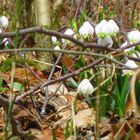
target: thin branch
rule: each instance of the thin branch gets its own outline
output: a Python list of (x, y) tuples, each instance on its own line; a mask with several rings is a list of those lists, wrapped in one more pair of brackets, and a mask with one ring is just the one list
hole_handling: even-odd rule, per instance
[(73, 72), (60, 77), (53, 80), (47, 81), (45, 83), (37, 85), (35, 87), (28, 91), (23, 93), (23, 94), (20, 95), (16, 97), (15, 101), (16, 103), (19, 102), (19, 101), (27, 96), (28, 96), (40, 88), (42, 88), (51, 84), (62, 81), (73, 76), (75, 76), (86, 70), (90, 68), (92, 68), (96, 65), (103, 61), (105, 58), (101, 58), (103, 59), (100, 59), (91, 64), (90, 64), (87, 66), (81, 68)]
[[(67, 35), (63, 33), (52, 30), (47, 30), (43, 29), (40, 27), (30, 27), (32, 28), (23, 29), (19, 31), (20, 36), (21, 35), (24, 35), (32, 33), (41, 33), (46, 35), (55, 36), (58, 38), (63, 38), (69, 40), (74, 43), (80, 46), (85, 47), (91, 48), (102, 49), (110, 51), (113, 51), (114, 49), (106, 47), (108, 46), (106, 45), (99, 45), (95, 43), (89, 43), (80, 41), (71, 36)], [(6, 32), (1, 34), (0, 33), (0, 38), (10, 37), (14, 37), (16, 36), (16, 32)]]

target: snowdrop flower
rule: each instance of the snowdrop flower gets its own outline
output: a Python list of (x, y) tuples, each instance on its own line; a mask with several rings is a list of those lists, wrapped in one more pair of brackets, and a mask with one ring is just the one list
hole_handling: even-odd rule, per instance
[[(130, 60), (128, 60), (125, 64), (126, 66), (132, 68), (133, 69), (138, 68), (138, 66), (134, 61)], [(125, 75), (126, 74), (130, 74), (131, 75), (135, 72), (132, 70), (123, 70), (123, 74)]]
[(53, 35), (51, 39), (53, 43), (56, 43), (57, 42), (57, 38), (54, 36)]
[(5, 46), (9, 44), (8, 38), (4, 38), (2, 42), (3, 42)]
[[(135, 49), (135, 46), (124, 50), (126, 52), (128, 52)], [(122, 48), (128, 45), (128, 42), (127, 41), (125, 42), (121, 45), (121, 49)], [(132, 42), (129, 43), (132, 44)]]
[(0, 34), (3, 33), (3, 32), (0, 28)]
[(7, 28), (9, 25), (9, 21), (7, 17), (3, 16), (1, 17), (0, 18), (0, 27), (2, 27)]
[(83, 96), (87, 96), (92, 94), (94, 90), (93, 86), (92, 85), (88, 79), (83, 79), (85, 80), (82, 80), (78, 87), (78, 93), (82, 94)]
[(112, 20), (109, 20), (107, 24), (108, 24), (109, 32), (110, 35), (114, 35), (119, 32), (119, 28), (117, 24), (116, 24), (114, 20), (110, 19)]
[(132, 31), (128, 33), (128, 38), (132, 43), (136, 43), (136, 42), (140, 41), (140, 31), (136, 30), (134, 31)]
[(98, 38), (104, 38), (108, 35), (109, 31), (108, 22), (106, 20), (102, 20), (99, 24), (96, 25), (95, 29), (96, 35), (97, 33)]
[[(66, 30), (64, 34), (72, 36), (76, 35), (75, 34), (73, 30), (69, 28), (69, 29)], [(69, 41), (65, 39), (62, 39), (62, 42), (65, 43), (69, 43)]]
[(90, 35), (91, 37), (94, 33), (94, 29), (92, 25), (87, 21), (85, 21), (81, 27), (79, 29), (79, 34), (84, 37), (86, 38), (87, 37)]
[(103, 38), (99, 38), (98, 40), (98, 44), (101, 45), (105, 45), (109, 44), (110, 49), (111, 48), (113, 44), (113, 41), (110, 37), (106, 36), (106, 37), (102, 39)]
[(53, 49), (56, 50), (61, 50), (59, 46), (57, 46)]

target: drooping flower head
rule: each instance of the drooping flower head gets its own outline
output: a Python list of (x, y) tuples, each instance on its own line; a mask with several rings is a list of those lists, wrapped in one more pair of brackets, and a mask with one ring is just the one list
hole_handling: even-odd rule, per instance
[(93, 86), (92, 85), (88, 79), (83, 79), (80, 83), (78, 87), (78, 93), (79, 93), (84, 96), (87, 96), (92, 94), (94, 90)]
[[(134, 69), (138, 68), (138, 65), (132, 60), (128, 60), (125, 64), (126, 66), (131, 68)], [(135, 72), (133, 70), (123, 70), (123, 73), (124, 75), (127, 74), (131, 75)]]
[(113, 40), (109, 37), (107, 36), (104, 38), (99, 38), (98, 40), (98, 44), (101, 45), (105, 45), (109, 44), (110, 49), (111, 48), (113, 44)]
[(8, 28), (9, 24), (9, 21), (7, 17), (3, 16), (1, 17), (0, 18), (0, 27)]
[(59, 46), (57, 46), (53, 49), (56, 50), (61, 50)]
[(89, 37), (87, 36), (92, 36), (94, 33), (94, 29), (92, 25), (87, 21), (85, 21), (79, 29), (79, 34), (85, 38)]
[(53, 43), (56, 43), (57, 42), (57, 38), (54, 36), (52, 36), (51, 39)]
[(117, 35), (115, 34), (119, 32), (119, 28), (115, 21), (112, 19), (111, 18), (108, 22), (109, 34), (109, 35), (114, 36), (112, 35)]
[(0, 34), (3, 32), (0, 28)]
[(102, 20), (99, 24), (96, 25), (95, 30), (98, 37), (99, 38), (105, 38), (108, 34), (109, 33), (108, 22), (106, 20)]
[[(75, 34), (75, 32), (71, 29), (69, 28), (63, 33), (67, 35), (74, 36)], [(62, 39), (62, 42), (65, 43), (69, 43), (69, 41), (65, 39)]]
[(130, 42), (135, 43), (139, 41), (140, 41), (140, 31), (136, 30), (134, 31), (132, 31), (128, 33), (128, 38)]

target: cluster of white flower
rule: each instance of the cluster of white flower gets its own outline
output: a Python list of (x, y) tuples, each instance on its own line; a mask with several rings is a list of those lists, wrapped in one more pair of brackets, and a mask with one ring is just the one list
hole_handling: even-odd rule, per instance
[[(96, 26), (94, 31), (94, 28), (89, 24), (91, 23), (86, 22), (80, 27), (79, 32), (80, 35), (86, 37), (88, 35), (93, 35), (95, 30), (95, 32), (98, 38), (98, 44), (105, 45), (109, 44), (109, 47), (112, 47), (113, 43), (112, 37), (117, 35), (116, 34), (119, 32), (119, 28), (118, 26), (115, 22), (115, 21), (111, 19), (112, 20), (106, 21), (107, 20), (103, 20), (98, 24)], [(82, 80), (78, 87), (78, 93), (79, 93), (85, 96), (86, 95), (91, 95), (94, 90), (94, 89), (89, 80), (87, 79), (83, 79), (85, 80)], [(135, 43), (139, 41), (140, 41), (140, 32), (137, 30), (136, 30), (128, 33), (128, 38), (130, 42), (131, 43)], [(129, 60), (124, 64), (128, 67), (132, 69), (134, 69), (138, 68), (138, 66), (134, 61), (130, 60)], [(131, 75), (135, 73), (134, 72), (133, 70), (124, 70), (122, 71), (124, 75), (127, 74)], [(133, 54), (133, 57), (139, 57), (140, 59), (140, 54), (138, 51), (137, 54)], [(136, 48), (135, 47), (135, 46), (131, 48), (126, 50), (126, 52), (131, 50)], [(123, 47), (127, 45), (127, 41), (121, 46), (122, 47)]]
[(111, 20), (108, 21), (104, 20), (103, 20), (98, 24), (97, 25), (95, 28), (96, 33), (98, 37), (98, 44), (105, 45), (109, 44), (109, 47), (112, 47), (113, 43), (113, 41), (111, 37), (116, 35), (119, 31), (119, 27), (118, 26), (115, 22), (115, 21), (111, 19)]
[[(102, 20), (95, 28), (94, 30), (94, 28), (91, 24), (90, 22), (86, 21), (85, 21), (79, 29), (79, 33), (80, 37), (85, 38), (90, 37), (88, 36), (92, 37), (94, 34), (95, 31), (98, 37), (98, 44), (105, 45), (109, 44), (109, 45), (111, 48), (113, 44), (113, 40), (110, 38), (115, 35), (116, 35), (117, 32), (118, 34), (119, 28), (117, 24), (116, 24), (114, 20), (113, 21), (112, 19), (107, 22), (106, 20)], [(64, 33), (64, 34), (72, 36), (77, 39), (76, 34), (72, 29), (68, 28)], [(57, 38), (54, 36), (52, 36), (52, 42), (55, 43), (57, 42)], [(67, 39), (62, 39), (62, 42), (64, 43), (68, 43), (71, 41), (65, 40)], [(58, 49), (58, 46), (57, 47)]]
[[(130, 44), (134, 43), (138, 43), (136, 42), (140, 41), (140, 31), (136, 30), (129, 32), (128, 33), (128, 37)], [(129, 51), (135, 50), (134, 52), (136, 53), (133, 53), (130, 55), (136, 58), (140, 58), (140, 54), (137, 50), (136, 52), (135, 47), (134, 45), (133, 47), (126, 49), (125, 50), (126, 53), (131, 52)], [(138, 68), (138, 66), (134, 61), (130, 60), (129, 60), (124, 64), (128, 67), (134, 69)], [(123, 70), (123, 74), (125, 75), (126, 74), (133, 75), (134, 73), (134, 71), (132, 70)], [(121, 46), (121, 48), (126, 46), (127, 44), (128, 46), (128, 42), (126, 40)]]

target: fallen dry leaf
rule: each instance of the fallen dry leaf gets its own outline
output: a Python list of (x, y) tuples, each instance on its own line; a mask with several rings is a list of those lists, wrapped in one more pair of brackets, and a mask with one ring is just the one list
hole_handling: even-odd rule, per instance
[(88, 108), (90, 109), (85, 109), (78, 112), (75, 116), (75, 120), (77, 128), (81, 130), (86, 128), (90, 128), (94, 126), (96, 123), (96, 114), (93, 108)]

